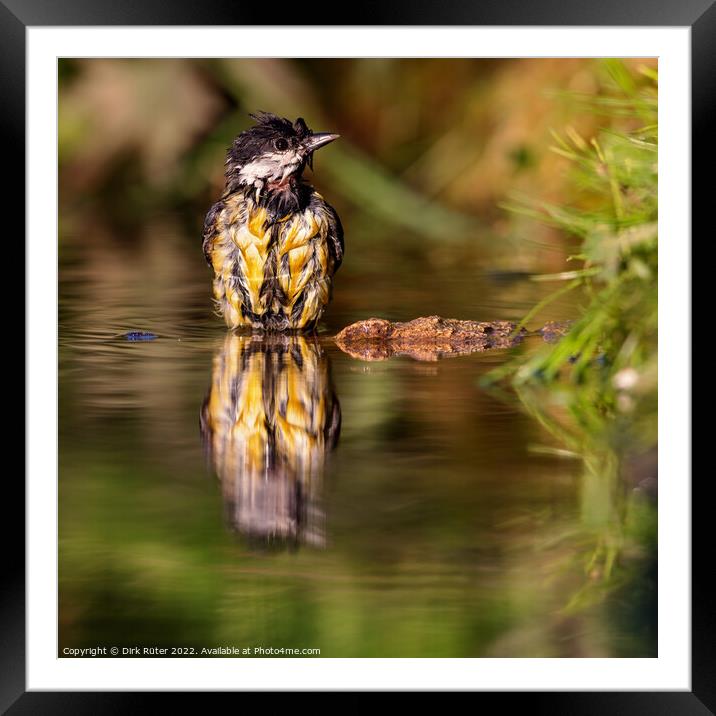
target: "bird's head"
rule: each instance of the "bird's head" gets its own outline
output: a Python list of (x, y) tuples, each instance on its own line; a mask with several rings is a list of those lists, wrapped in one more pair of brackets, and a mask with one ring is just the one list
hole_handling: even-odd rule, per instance
[(226, 191), (234, 191), (242, 187), (254, 187), (258, 194), (265, 188), (271, 191), (282, 191), (290, 187), (292, 181), (300, 177), (306, 165), (312, 166), (313, 151), (339, 138), (337, 134), (312, 132), (301, 117), (294, 122), (267, 112), (261, 112), (250, 115), (257, 123), (238, 135), (227, 153), (226, 166)]

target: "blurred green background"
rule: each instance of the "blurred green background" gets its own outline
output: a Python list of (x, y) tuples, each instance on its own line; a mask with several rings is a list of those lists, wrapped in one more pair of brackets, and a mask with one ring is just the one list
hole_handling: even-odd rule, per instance
[[(622, 66), (591, 59), (81, 60), (59, 60), (60, 648), (100, 645), (321, 647), (322, 656), (652, 656), (656, 654), (656, 514), (651, 477), (655, 405), (647, 417), (627, 411), (614, 422), (601, 394), (587, 393), (578, 384), (516, 391), (480, 388), (487, 375), (539, 351), (530, 341), (515, 349), (421, 364), (402, 358), (376, 364), (352, 360), (324, 338), (353, 321), (375, 315), (399, 321), (430, 314), (478, 320), (520, 320), (554, 292), (554, 283), (530, 279), (571, 269), (567, 259), (580, 251), (581, 235), (565, 222), (538, 223), (530, 213), (502, 209), (528, 195), (552, 206), (575, 205), (596, 218), (600, 194), (575, 176), (570, 157), (551, 150), (557, 132), (585, 145), (601, 133), (630, 133), (644, 126), (644, 118), (611, 100), (627, 77), (635, 94), (648, 88), (656, 60), (625, 60)], [(342, 138), (318, 154), (309, 179), (338, 210), (345, 228), (346, 254), (321, 331), (330, 373), (342, 411), (341, 437), (314, 498), (325, 521), (326, 549), (295, 545), (269, 551), (235, 531), (201, 444), (198, 415), (224, 342), (225, 326), (211, 313), (210, 274), (200, 250), (203, 216), (222, 191), (224, 152), (258, 109), (305, 120), (316, 131), (337, 131)], [(581, 318), (595, 291), (587, 283), (555, 300), (531, 322)], [(121, 337), (132, 329), (156, 332), (159, 340), (133, 345)], [(627, 447), (613, 443), (613, 434), (630, 435), (634, 425), (649, 438)]]
[[(564, 234), (501, 210), (498, 205), (516, 192), (525, 192), (555, 203), (570, 202), (576, 192), (564, 159), (550, 150), (553, 131), (569, 126), (587, 137), (601, 126), (633, 127), (633, 117), (601, 115), (578, 106), (566, 93), (594, 96), (610, 92), (612, 81), (606, 68), (599, 61), (582, 59), (442, 60), (96, 60), (59, 60), (60, 112), (59, 128), (61, 252), (72, 251), (72, 236), (80, 236), (83, 252), (101, 246), (103, 271), (122, 270), (112, 259), (133, 250), (134, 270), (142, 270), (150, 244), (154, 261), (182, 261), (190, 273), (201, 271), (193, 256), (204, 213), (222, 191), (224, 153), (235, 135), (250, 124), (248, 113), (263, 108), (292, 118), (304, 116), (312, 129), (338, 131), (342, 139), (316, 157), (316, 174), (308, 177), (338, 210), (346, 229), (347, 255), (328, 322), (342, 311), (361, 317), (376, 313), (396, 318), (428, 312), (490, 320), (499, 316), (476, 316), (461, 302), (470, 291), (460, 280), (476, 275), (560, 271), (570, 250)], [(388, 282), (401, 292), (400, 300), (376, 301), (371, 288)], [(453, 300), (449, 280), (425, 284), (435, 274), (458, 276)], [(164, 235), (174, 232), (187, 245), (180, 247)], [(628, 60), (632, 69), (652, 61)]]

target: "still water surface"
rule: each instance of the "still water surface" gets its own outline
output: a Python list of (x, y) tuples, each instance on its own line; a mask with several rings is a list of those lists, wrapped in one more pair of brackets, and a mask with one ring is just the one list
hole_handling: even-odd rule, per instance
[[(321, 657), (655, 656), (653, 576), (640, 560), (615, 589), (583, 591), (598, 575), (585, 557), (600, 538), (584, 502), (595, 492), (584, 480), (584, 461), (567, 450), (515, 400), (506, 400), (479, 387), (480, 377), (510, 357), (504, 350), (421, 363), (408, 358), (363, 363), (337, 350), (329, 336), (352, 321), (375, 315), (401, 320), (431, 314), (481, 320), (514, 319), (524, 315), (544, 288), (521, 278), (435, 267), (421, 280), (368, 267), (339, 277), (335, 299), (318, 338), (259, 340), (229, 334), (211, 313), (208, 278), (198, 253), (177, 244), (175, 262), (145, 246), (141, 257), (101, 245), (85, 250), (80, 239), (62, 247), (60, 279), (59, 649), (100, 645), (320, 649)], [(157, 333), (156, 341), (129, 342), (123, 334), (139, 330)], [(574, 308), (556, 303), (547, 318), (569, 318)]]

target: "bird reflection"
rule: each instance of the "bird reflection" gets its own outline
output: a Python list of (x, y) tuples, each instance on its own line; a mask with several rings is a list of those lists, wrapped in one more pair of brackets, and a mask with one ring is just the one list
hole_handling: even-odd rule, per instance
[(206, 451), (220, 480), (231, 523), (238, 531), (263, 544), (275, 544), (324, 546), (324, 514), (320, 506), (321, 485), (327, 454), (338, 442), (341, 416), (339, 403), (333, 388), (328, 357), (316, 338), (293, 335), (242, 336), (229, 332), (213, 359), (212, 382), (201, 412), (201, 431)]

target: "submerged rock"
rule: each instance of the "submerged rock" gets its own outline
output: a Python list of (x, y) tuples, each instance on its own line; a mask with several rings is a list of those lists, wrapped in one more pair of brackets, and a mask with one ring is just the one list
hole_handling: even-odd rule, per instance
[(159, 337), (155, 333), (140, 331), (132, 331), (124, 334), (124, 338), (128, 341), (149, 341), (154, 340)]
[(573, 321), (549, 321), (538, 331), (546, 343), (555, 343), (567, 334), (573, 325)]
[(479, 322), (466, 320), (448, 319), (437, 316), (429, 316), (402, 323), (373, 318), (357, 322), (344, 328), (334, 339), (340, 349), (354, 357), (369, 361), (382, 360), (398, 355), (406, 355), (420, 361), (434, 361), (444, 356), (466, 354), (500, 348), (508, 348), (520, 342), (526, 333), (523, 328), (515, 334), (516, 324), (508, 321)]

